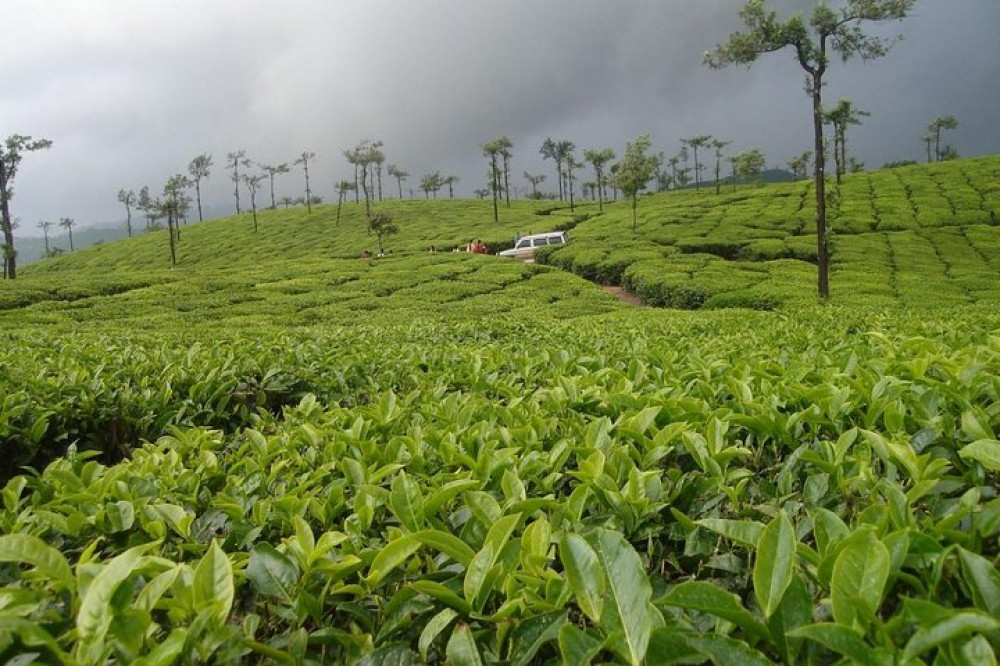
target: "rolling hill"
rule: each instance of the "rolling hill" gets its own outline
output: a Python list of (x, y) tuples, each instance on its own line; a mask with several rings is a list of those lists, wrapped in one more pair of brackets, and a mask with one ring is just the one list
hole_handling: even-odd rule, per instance
[[(384, 259), (359, 259), (374, 246), (359, 206), (330, 206), (262, 212), (256, 233), (249, 214), (182, 226), (177, 266), (170, 267), (165, 230), (28, 265), (18, 280), (0, 284), (0, 599), (0, 661), (16, 663), (505, 663), (988, 664), (1000, 646), (1000, 458), (999, 157), (857, 174), (845, 180), (831, 209), (834, 237), (831, 303), (816, 303), (808, 182), (643, 196), (636, 231), (624, 202), (553, 209), (553, 203), (516, 202), (494, 225), (489, 201), (383, 202), (401, 228)], [(519, 233), (569, 227), (574, 240), (529, 265), (488, 256), (428, 251), (480, 237), (496, 249)], [(626, 307), (598, 285), (620, 284), (654, 304), (682, 309)]]

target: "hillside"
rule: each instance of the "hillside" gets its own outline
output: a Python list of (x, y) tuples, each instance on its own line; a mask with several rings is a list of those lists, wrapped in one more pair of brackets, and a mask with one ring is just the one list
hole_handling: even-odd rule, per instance
[[(681, 192), (642, 198), (637, 232), (631, 232), (630, 213), (619, 204), (573, 229), (574, 242), (548, 255), (547, 261), (599, 282), (620, 283), (653, 304), (690, 308), (735, 305), (771, 308), (814, 301), (815, 267), (815, 224), (811, 180), (798, 183), (722, 191)], [(830, 208), (832, 301), (844, 304), (926, 306), (998, 301), (1000, 289), (1000, 158), (993, 157), (900, 168), (846, 176), (842, 187), (834, 190)]]
[[(570, 209), (548, 202), (513, 202), (510, 209), (501, 206), (501, 222), (494, 225), (489, 201), (386, 201), (376, 206), (392, 213), (401, 231), (384, 242), (396, 256), (450, 248), (480, 237), (495, 250), (508, 246), (516, 235), (558, 228), (572, 228), (573, 243), (540, 259), (598, 283), (623, 285), (650, 304), (684, 308), (740, 306), (769, 309), (815, 302), (815, 244), (811, 181), (763, 186), (679, 191), (642, 197), (637, 231), (632, 232), (629, 209), (623, 201), (609, 203), (602, 214), (591, 201)], [(979, 158), (845, 176), (843, 186), (833, 190), (830, 209), (833, 303), (919, 307), (998, 301), (1000, 291), (1000, 158)], [(182, 226), (176, 274), (191, 270), (254, 268), (277, 261), (304, 261), (352, 258), (377, 249), (376, 239), (368, 234), (360, 205), (344, 204), (338, 225), (335, 205), (316, 206), (311, 215), (301, 208), (261, 212), (256, 233), (249, 214)], [(165, 230), (63, 256), (24, 270), (28, 279), (72, 270), (96, 275), (169, 268)]]
[[(339, 226), (334, 206), (263, 212), (256, 233), (248, 214), (182, 227), (178, 266), (169, 267), (166, 232), (155, 232), (31, 265), (17, 281), (0, 282), (0, 403), (0, 658), (4, 663), (557, 664), (989, 664), (1000, 646), (1000, 310), (997, 306), (998, 157), (858, 175), (846, 180), (834, 210), (833, 303), (815, 303), (808, 183), (644, 196), (635, 234), (624, 202), (565, 210), (519, 201), (493, 225), (489, 201), (385, 202), (401, 228), (384, 259), (357, 258), (373, 245), (357, 205), (345, 206)], [(549, 266), (430, 249), (480, 237), (495, 247), (524, 232), (572, 226), (573, 242), (548, 253)], [(595, 284), (619, 282), (656, 305), (714, 308), (706, 311), (626, 307)]]

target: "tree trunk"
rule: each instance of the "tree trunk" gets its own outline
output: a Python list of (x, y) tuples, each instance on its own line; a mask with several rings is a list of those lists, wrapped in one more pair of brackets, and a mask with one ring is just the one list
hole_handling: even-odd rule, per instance
[(505, 196), (506, 204), (507, 208), (510, 208), (510, 198), (509, 175), (509, 156), (505, 153), (503, 157), (504, 171), (504, 178)]
[(311, 202), (312, 198), (311, 195), (309, 174), (308, 167), (308, 162), (304, 160), (303, 164), (304, 168), (306, 187), (306, 194), (307, 212), (311, 214)]
[(602, 171), (599, 167), (597, 170), (596, 168), (597, 176), (597, 181), (596, 188), (598, 196), (599, 206), (599, 211), (603, 212), (603, 175)]
[(559, 201), (564, 201), (565, 197), (564, 198), (563, 179), (562, 164), (561, 160), (556, 162), (557, 166), (558, 188)]
[(497, 169), (496, 156), (494, 153), (491, 157), (491, 178), (494, 220), (496, 222), (498, 222), (498, 202), (499, 174)]
[[(199, 219), (200, 222), (203, 221), (202, 203), (200, 193), (200, 177), (195, 181), (196, 189), (196, 197), (198, 209)], [(131, 236), (131, 226), (129, 232), (129, 236)]]
[(377, 167), (377, 171), (378, 189), (377, 187), (378, 195), (378, 199), (380, 202), (383, 200), (382, 181), (382, 167), (380, 163)]
[(825, 300), (829, 298), (828, 256), (828, 250), (826, 234), (826, 202), (824, 166), (825, 162), (823, 131), (822, 82), (823, 70), (817, 70), (812, 76), (812, 86), (815, 151), (815, 162), (814, 173), (816, 193), (817, 253), (818, 267), (818, 290), (820, 298)]
[(274, 174), (270, 174), (270, 189), (271, 207), (272, 211), (276, 209), (276, 204), (274, 190)]
[(336, 223), (339, 227), (341, 214), (341, 209), (344, 196), (344, 192), (342, 188), (338, 194), (338, 203), (336, 219)]
[[(169, 245), (171, 262), (171, 266), (176, 266), (176, 252), (173, 225), (173, 215), (172, 211), (168, 211), (167, 218), (168, 216), (168, 227)], [(72, 240), (71, 242), (71, 248), (72, 246)]]
[(632, 229), (634, 233), (637, 229), (637, 192), (633, 193), (631, 199), (632, 207), (632, 222), (633, 220)]
[(399, 198), (402, 202), (403, 196), (401, 184), (402, 179), (397, 177), (397, 181), (399, 190)]
[(354, 166), (355, 175), (354, 173), (355, 197), (356, 203), (360, 202), (359, 195), (360, 197), (359, 180), (359, 165), (355, 161)]
[(695, 171), (696, 191), (700, 191), (700, 175), (698, 155), (698, 150), (697, 146), (693, 146), (693, 151), (695, 167)]
[[(132, 237), (132, 233), (131, 216), (130, 207), (128, 203), (126, 203), (127, 219), (127, 231), (128, 237)], [(47, 239), (47, 232), (46, 235), (46, 254), (48, 254)]]
[(11, 217), (9, 207), (9, 200), (6, 193), (8, 188), (5, 182), (0, 185), (4, 189), (0, 195), (0, 213), (2, 216), (0, 223), (3, 232), (4, 242), (8, 249), (4, 253), (4, 274), (7, 279), (16, 279), (16, 255), (14, 251), (14, 241)]

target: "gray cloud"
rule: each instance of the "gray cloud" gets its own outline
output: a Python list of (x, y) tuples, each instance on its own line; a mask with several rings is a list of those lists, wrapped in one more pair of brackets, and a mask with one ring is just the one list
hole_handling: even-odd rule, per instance
[[(119, 188), (158, 187), (199, 153), (212, 152), (217, 165), (205, 190), (206, 201), (229, 205), (230, 185), (221, 165), (227, 152), (244, 147), (252, 158), (265, 163), (290, 162), (304, 149), (317, 152), (315, 179), (322, 194), (332, 197), (332, 183), (350, 172), (340, 152), (366, 136), (385, 141), (388, 159), (417, 176), (434, 170), (461, 175), (460, 192), (479, 187), (486, 167), (478, 146), (501, 133), (514, 139), (514, 171), (547, 169), (536, 152), (545, 136), (571, 139), (580, 147), (621, 146), (639, 133), (652, 133), (657, 149), (675, 153), (681, 137), (708, 132), (734, 141), (736, 149), (761, 146), (777, 166), (810, 146), (809, 102), (802, 91), (802, 75), (790, 53), (769, 54), (751, 69), (708, 70), (700, 65), (703, 52), (738, 27), (738, 0), (509, 0), (503, 4), (481, 0), (294, 0), (277, 4), (254, 0), (152, 0), (139, 3), (126, 0), (6, 0), (5, 24), (18, 26), (15, 36), (0, 43), (3, 131), (53, 138), (53, 150), (27, 157), (18, 180), (13, 213), (24, 220), (22, 233), (31, 232), (37, 220), (71, 216), (83, 224), (105, 223), (122, 217), (114, 196)], [(874, 115), (850, 137), (857, 156), (870, 165), (921, 155), (920, 133), (935, 115), (952, 112), (962, 123), (950, 139), (966, 155), (1000, 152), (1000, 132), (993, 121), (1000, 96), (995, 83), (1000, 46), (993, 33), (1000, 20), (997, 0), (923, 0), (909, 19), (886, 30), (906, 37), (885, 59), (871, 66), (856, 62), (831, 68), (827, 98), (849, 97)], [(300, 174), (278, 180), (279, 192), (299, 195)]]

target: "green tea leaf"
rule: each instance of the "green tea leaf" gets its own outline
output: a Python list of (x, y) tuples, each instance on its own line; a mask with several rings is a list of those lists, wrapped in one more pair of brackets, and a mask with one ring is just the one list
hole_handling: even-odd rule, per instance
[(959, 451), (959, 456), (964, 459), (969, 459), (977, 461), (986, 469), (990, 471), (996, 471), (1000, 470), (1000, 441), (993, 439), (981, 439), (968, 444)]
[(600, 528), (587, 539), (597, 554), (603, 568), (607, 585), (605, 598), (600, 617), (600, 625), (604, 632), (611, 640), (609, 646), (632, 665), (641, 664), (647, 648), (651, 632), (650, 608), (651, 586), (638, 555), (629, 542), (618, 532)]
[(475, 555), (475, 551), (459, 538), (446, 532), (439, 530), (428, 529), (419, 531), (411, 535), (416, 540), (447, 555), (457, 562), (467, 567)]
[(423, 497), (417, 484), (404, 473), (400, 473), (392, 482), (389, 502), (393, 512), (402, 525), (410, 532), (418, 531), (423, 527), (424, 517)]
[(521, 620), (511, 634), (510, 639), (510, 655), (511, 663), (515, 666), (526, 666), (531, 663), (538, 651), (545, 643), (557, 639), (561, 629), (568, 621), (568, 613), (564, 611), (554, 611)]
[(835, 652), (864, 666), (882, 666), (872, 648), (867, 645), (855, 631), (840, 624), (828, 623), (819, 623), (800, 627), (790, 632), (791, 636), (804, 638), (818, 643)]
[(1000, 617), (1000, 573), (994, 565), (988, 559), (959, 547), (958, 552), (963, 576), (973, 601), (977, 607), (995, 617)]
[(773, 662), (760, 652), (752, 648), (745, 643), (726, 636), (715, 634), (707, 635), (694, 635), (687, 637), (688, 644), (699, 652), (706, 655), (716, 664), (748, 666), (773, 666)]
[(595, 623), (599, 623), (605, 592), (605, 578), (597, 554), (587, 541), (578, 535), (564, 532), (559, 541), (559, 556), (580, 609)]
[(287, 556), (265, 542), (254, 546), (251, 551), (248, 565), (246, 571), (246, 576), (255, 586), (260, 593), (265, 595), (279, 598), (287, 604), (291, 604), (295, 600), (294, 588), (298, 581), (299, 573), (293, 561)]
[(657, 603), (665, 605), (705, 612), (730, 622), (742, 628), (754, 637), (761, 638), (769, 636), (769, 630), (744, 608), (738, 596), (722, 589), (711, 583), (700, 581), (687, 581), (672, 588)]
[(482, 666), (482, 660), (471, 631), (467, 625), (459, 624), (453, 631), (446, 647), (446, 655), (449, 663), (455, 666)]
[(782, 510), (779, 515), (766, 527), (757, 544), (753, 574), (754, 589), (758, 602), (765, 617), (770, 617), (777, 608), (792, 579), (796, 548), (796, 541), (793, 524)]
[(901, 659), (903, 663), (913, 659), (927, 651), (937, 646), (974, 633), (987, 633), (1000, 630), (1000, 621), (993, 617), (978, 612), (967, 611), (954, 613), (951, 617), (929, 627), (918, 629), (906, 644)]
[(831, 587), (831, 598), (834, 617), (837, 622), (848, 627), (867, 626), (875, 616), (882, 600), (883, 591), (888, 578), (890, 567), (890, 555), (888, 550), (870, 529), (857, 536), (853, 536), (838, 556), (833, 568)]
[(604, 648), (604, 642), (570, 623), (566, 623), (559, 629), (558, 642), (563, 666), (585, 666), (590, 664), (592, 660)]
[(231, 610), (235, 593), (232, 565), (227, 555), (219, 546), (218, 542), (214, 541), (194, 571), (193, 586), (193, 594), (196, 612), (211, 607), (218, 627), (225, 624)]
[(743, 521), (714, 518), (707, 518), (695, 521), (696, 524), (706, 528), (726, 538), (750, 547), (756, 547), (765, 529), (764, 524), (754, 521)]
[(110, 626), (114, 613), (112, 606), (112, 600), (120, 585), (132, 575), (142, 564), (143, 552), (149, 549), (149, 543), (128, 550), (103, 565), (100, 571), (87, 588), (87, 592), (82, 599), (76, 619), (76, 628), (80, 643), (80, 651), (83, 656), (92, 658), (101, 652), (101, 644)]
[(368, 585), (373, 588), (393, 570), (404, 562), (421, 547), (421, 542), (411, 536), (404, 536), (393, 540), (380, 550), (372, 562), (368, 575), (365, 580)]
[(428, 650), (435, 639), (440, 633), (446, 629), (448, 625), (458, 617), (458, 613), (454, 610), (450, 608), (446, 608), (438, 613), (427, 622), (421, 632), (418, 643), (418, 648), (422, 658), (426, 661), (428, 658)]
[(70, 566), (64, 556), (57, 550), (53, 548), (37, 537), (27, 534), (12, 534), (0, 536), (0, 562), (16, 562), (28, 564), (35, 567), (46, 576), (67, 586), (72, 588), (73, 576)]

